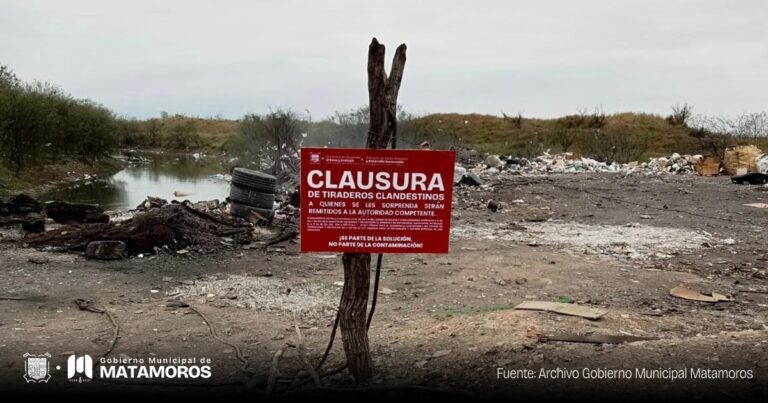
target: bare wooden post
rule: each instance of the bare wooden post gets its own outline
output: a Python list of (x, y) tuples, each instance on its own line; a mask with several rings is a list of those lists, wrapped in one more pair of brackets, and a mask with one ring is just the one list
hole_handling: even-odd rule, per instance
[[(370, 379), (373, 371), (366, 325), (366, 314), (370, 284), (370, 271), (371, 255), (367, 253), (343, 253), (344, 273), (344, 284), (340, 309), (340, 321), (343, 344), (350, 373), (358, 382)], [(396, 124), (397, 98), (404, 71), (406, 45), (402, 44), (397, 48), (390, 72), (390, 77), (387, 76), (384, 66), (385, 47), (374, 38), (369, 46), (368, 63), (368, 80), (370, 111), (370, 126), (367, 141), (368, 148), (386, 148), (391, 140), (395, 145), (397, 128)]]
[(366, 326), (366, 312), (368, 299), (370, 279), (370, 254), (364, 253), (343, 253), (344, 273), (344, 284), (342, 292), (342, 300), (340, 308), (340, 322), (343, 344), (350, 374), (358, 381), (364, 381), (372, 377), (372, 363)]

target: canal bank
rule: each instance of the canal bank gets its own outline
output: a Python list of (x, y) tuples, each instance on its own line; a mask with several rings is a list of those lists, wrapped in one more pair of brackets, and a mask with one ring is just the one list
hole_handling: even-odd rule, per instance
[(77, 160), (65, 160), (55, 163), (31, 167), (23, 171), (17, 176), (9, 170), (3, 169), (0, 165), (0, 197), (5, 197), (19, 192), (23, 192), (36, 197), (47, 193), (55, 189), (70, 186), (75, 184), (113, 175), (125, 168), (127, 164), (124, 160), (110, 156), (99, 160), (92, 164), (88, 164)]
[(223, 156), (209, 156), (198, 153), (186, 154), (155, 152), (130, 151), (123, 153), (114, 159), (121, 161), (121, 168), (105, 175), (86, 177), (74, 182), (58, 183), (34, 194), (41, 200), (65, 200), (70, 202), (98, 204), (106, 210), (114, 211), (131, 209), (135, 207), (149, 196), (158, 197), (169, 200), (183, 200), (188, 199), (200, 200), (223, 199), (228, 195), (229, 184), (226, 179), (229, 171), (229, 163)]

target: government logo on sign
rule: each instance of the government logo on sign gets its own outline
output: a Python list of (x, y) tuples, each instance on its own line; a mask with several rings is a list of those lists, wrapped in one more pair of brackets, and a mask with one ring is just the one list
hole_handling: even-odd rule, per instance
[(49, 373), (50, 365), (49, 360), (52, 356), (48, 353), (38, 355), (34, 355), (26, 352), (23, 356), (25, 360), (25, 373), (24, 378), (27, 383), (47, 383), (51, 377)]

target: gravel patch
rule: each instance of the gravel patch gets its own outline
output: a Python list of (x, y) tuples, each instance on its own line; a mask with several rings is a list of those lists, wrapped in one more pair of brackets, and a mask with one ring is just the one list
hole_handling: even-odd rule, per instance
[(225, 278), (219, 278), (211, 276), (196, 281), (190, 285), (184, 285), (171, 290), (167, 294), (183, 301), (211, 304), (217, 306), (231, 306), (240, 308), (271, 312), (294, 312), (304, 314), (320, 314), (325, 315), (331, 312), (335, 312), (339, 296), (340, 289), (316, 283), (292, 282), (268, 277), (241, 275), (230, 275)]
[(710, 234), (685, 229), (657, 227), (637, 224), (617, 225), (592, 225), (568, 222), (527, 223), (523, 225), (511, 224), (473, 226), (461, 225), (452, 228), (451, 235), (452, 240), (481, 239), (527, 243), (533, 246), (541, 245), (562, 246), (573, 252), (613, 256), (632, 259), (665, 258), (672, 254), (688, 252), (702, 248), (707, 244), (712, 244), (716, 242)]

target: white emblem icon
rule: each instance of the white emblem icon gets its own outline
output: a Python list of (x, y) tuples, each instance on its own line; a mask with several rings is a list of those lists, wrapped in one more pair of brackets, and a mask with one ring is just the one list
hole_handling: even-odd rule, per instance
[(68, 364), (67, 375), (70, 382), (76, 382), (78, 383), (87, 382), (91, 380), (93, 376), (93, 364), (91, 356), (87, 355), (80, 356), (72, 355), (68, 357)]
[(321, 161), (320, 155), (316, 153), (311, 153), (310, 156), (310, 162), (313, 164), (319, 164)]
[(47, 383), (51, 377), (49, 373), (50, 366), (49, 359), (52, 356), (48, 353), (37, 355), (26, 353), (22, 356), (25, 358), (25, 373), (24, 378), (27, 383)]

